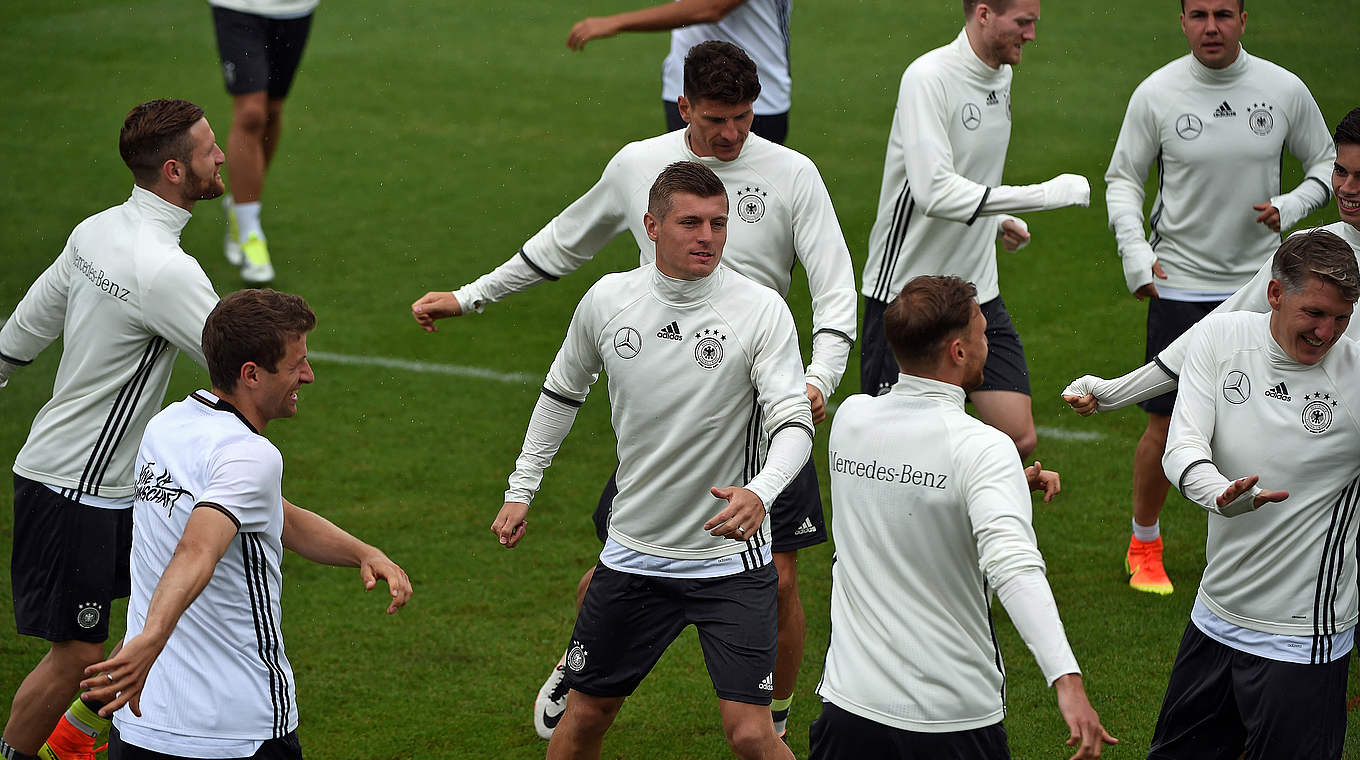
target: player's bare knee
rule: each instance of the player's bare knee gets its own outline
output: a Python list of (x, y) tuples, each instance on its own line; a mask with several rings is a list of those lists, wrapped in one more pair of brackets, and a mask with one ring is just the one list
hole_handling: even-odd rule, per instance
[(725, 723), (724, 730), (729, 745), (735, 755), (740, 758), (753, 758), (760, 757), (769, 740), (774, 737), (773, 727), (768, 718), (768, 712), (762, 716), (758, 714), (751, 717)]
[(269, 122), (269, 113), (263, 105), (246, 104), (234, 108), (232, 129), (254, 135), (263, 135)]
[(781, 608), (790, 603), (796, 602), (798, 598), (797, 571), (797, 552), (781, 552), (774, 555), (778, 579), (777, 588), (778, 602)]
[(612, 724), (622, 705), (622, 700), (606, 699), (589, 697), (573, 691), (568, 701), (568, 710), (573, 713), (573, 723), (578, 731), (587, 735), (602, 735)]

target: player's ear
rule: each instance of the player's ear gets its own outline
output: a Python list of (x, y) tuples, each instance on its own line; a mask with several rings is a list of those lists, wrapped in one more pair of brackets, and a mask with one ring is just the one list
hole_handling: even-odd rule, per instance
[(659, 221), (649, 212), (644, 213), (644, 226), (648, 236), (651, 241), (656, 242), (659, 236)]
[(677, 104), (681, 118), (687, 124), (691, 122), (692, 115), (691, 110), (691, 104), (684, 95), (678, 96)]
[(173, 184), (180, 184), (184, 178), (184, 167), (178, 159), (170, 158), (163, 162), (160, 169), (163, 179)]
[(253, 387), (259, 384), (261, 369), (255, 362), (246, 362), (240, 367), (238, 378), (238, 385), (242, 385), (245, 387)]
[(1277, 279), (1272, 278), (1269, 282), (1267, 288), (1267, 296), (1268, 302), (1273, 310), (1279, 310), (1282, 304), (1284, 292), (1282, 283)]

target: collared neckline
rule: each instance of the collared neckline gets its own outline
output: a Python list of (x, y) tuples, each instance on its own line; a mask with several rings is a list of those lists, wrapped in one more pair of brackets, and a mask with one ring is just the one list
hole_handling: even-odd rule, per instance
[(191, 398), (215, 410), (231, 412), (253, 433), (260, 435), (260, 431), (231, 403), (218, 397), (209, 391), (199, 390), (191, 394)]
[(993, 68), (981, 59), (973, 48), (967, 36), (967, 31), (965, 26), (959, 33), (954, 42), (953, 47), (964, 67), (969, 73), (984, 79), (991, 79), (1000, 75), (1009, 69), (1010, 65), (1005, 63)]
[(686, 306), (702, 302), (710, 298), (716, 290), (725, 274), (726, 267), (721, 264), (709, 275), (699, 280), (684, 280), (671, 277), (661, 272), (654, 262), (648, 283), (653, 294), (660, 300), (668, 304), (679, 306)]
[(951, 404), (962, 410), (965, 402), (965, 393), (962, 387), (942, 381), (904, 373), (899, 373), (898, 380), (891, 390), (893, 394), (929, 399)]
[(178, 239), (183, 229), (192, 217), (191, 212), (171, 203), (155, 193), (135, 184), (129, 200), (141, 211), (146, 218), (160, 224), (173, 233)]
[(1201, 82), (1212, 85), (1221, 85), (1233, 83), (1244, 75), (1251, 57), (1243, 47), (1239, 45), (1239, 52), (1237, 57), (1233, 62), (1223, 69), (1216, 69), (1205, 66), (1192, 53), (1188, 55), (1190, 68), (1192, 76)]

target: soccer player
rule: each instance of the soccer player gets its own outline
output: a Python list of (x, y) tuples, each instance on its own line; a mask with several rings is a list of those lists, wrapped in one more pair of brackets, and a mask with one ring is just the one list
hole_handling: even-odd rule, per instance
[(918, 58), (904, 71), (888, 143), (877, 217), (870, 234), (869, 250), (861, 286), (866, 299), (861, 357), (861, 391), (873, 395), (883, 393), (898, 379), (898, 366), (881, 331), (883, 311), (910, 278), (923, 274), (953, 274), (975, 283), (988, 325), (990, 358), (984, 382), (968, 395), (983, 420), (1009, 434), (1023, 460), (1038, 443), (1032, 417), (1028, 373), (1022, 344), (1000, 295), (993, 239), (1000, 235), (1006, 248), (1014, 251), (1030, 240), (1025, 222), (1005, 214), (1089, 204), (1090, 188), (1085, 178), (1067, 173), (1035, 186), (1000, 185), (1011, 130), (1010, 93), (1012, 66), (1019, 63), (1023, 44), (1034, 40), (1040, 0), (963, 0), (966, 24), (955, 40)]
[(260, 218), (264, 180), (281, 136), (283, 108), (306, 45), (315, 9), (321, 0), (210, 0), (225, 84), (232, 99), (232, 122), (228, 139), (227, 166), (233, 192), (224, 199), (228, 222), (224, 251), (229, 262), (241, 268), (242, 279), (248, 283), (268, 283), (275, 275)]
[[(688, 128), (627, 145), (612, 158), (598, 183), (543, 228), (501, 267), (454, 292), (429, 292), (412, 305), (413, 316), (425, 330), (435, 331), (435, 319), (480, 311), (489, 303), (576, 270), (616, 236), (630, 230), (639, 247), (641, 264), (653, 262), (655, 249), (643, 222), (650, 185), (665, 165), (682, 159), (700, 162), (719, 175), (734, 203), (725, 265), (786, 297), (796, 260), (806, 271), (812, 305), (812, 352), (805, 374), (805, 387), (816, 423), (825, 419), (825, 403), (840, 382), (855, 335), (856, 302), (852, 264), (829, 194), (814, 164), (802, 154), (749, 134), (753, 103), (761, 89), (755, 66), (742, 51), (727, 42), (707, 42), (693, 48), (686, 60), (686, 96), (680, 99)], [(805, 622), (797, 585), (797, 551), (827, 541), (815, 466), (809, 461), (772, 509), (775, 561), (779, 576), (780, 645), (773, 703), (779, 730), (788, 714), (803, 650)], [(536, 729), (546, 739), (561, 708), (561, 661), (544, 686), (535, 710)], [(594, 516), (598, 536), (604, 540), (615, 483), (609, 483)], [(578, 586), (578, 599), (589, 579), (589, 570)], [(668, 340), (661, 329), (647, 335)]]
[(790, 37), (791, 0), (677, 0), (645, 8), (604, 17), (589, 17), (574, 23), (567, 40), (568, 48), (580, 51), (591, 40), (613, 36), (619, 32), (671, 30), (671, 45), (662, 67), (662, 100), (667, 129), (673, 131), (684, 128), (686, 122), (677, 104), (684, 94), (684, 59), (692, 47), (709, 40), (728, 41), (741, 48), (756, 62), (764, 86), (753, 104), (754, 118), (750, 130), (770, 141), (783, 144), (787, 135), (791, 102)]
[(1205, 572), (1174, 664), (1148, 756), (1155, 759), (1221, 757), (1274, 758), (1340, 758), (1345, 733), (1347, 665), (1357, 619), (1356, 523), (1360, 398), (1354, 378), (1360, 371), (1360, 345), (1342, 335), (1360, 295), (1360, 267), (1348, 244), (1323, 229), (1286, 239), (1275, 254), (1268, 292), (1271, 313), (1236, 312), (1207, 317), (1193, 335), (1183, 366), (1163, 465), (1183, 495), (1209, 512)]
[[(803, 386), (796, 332), (786, 304), (771, 290), (722, 265), (728, 222), (728, 197), (722, 181), (702, 163), (678, 162), (664, 169), (651, 187), (644, 223), (655, 248), (655, 263), (601, 278), (580, 301), (534, 410), (504, 503), (491, 528), (502, 545), (512, 549), (524, 538), (529, 504), (593, 382), (606, 371), (619, 464), (607, 538), (573, 630), (565, 662), (565, 683), (571, 694), (549, 744), (547, 758), (599, 758), (602, 738), (621, 707), (683, 628), (695, 624), (719, 702), (725, 736), (739, 758), (793, 758), (774, 730), (770, 710), (776, 654), (777, 579), (771, 556), (769, 505), (805, 463), (811, 448), (812, 418)], [(768, 455), (759, 466), (754, 425), (770, 436)], [(657, 426), (658, 418), (679, 424)]]
[[(1336, 155), (1319, 108), (1303, 82), (1284, 68), (1246, 53), (1239, 42), (1247, 22), (1242, 0), (1182, 0), (1181, 26), (1191, 51), (1153, 73), (1133, 91), (1106, 175), (1109, 224), (1116, 238), (1128, 289), (1138, 300), (1148, 299), (1146, 360), (1150, 361), (1168, 344), (1243, 285), (1279, 244), (1279, 234), (1328, 201), (1327, 174)], [(1159, 517), (1170, 485), (1162, 473), (1161, 460), (1175, 397), (1174, 392), (1141, 403), (1149, 421), (1134, 454), (1132, 532), (1125, 557), (1132, 589), (1170, 595), (1174, 586), (1165, 571)], [(1280, 155), (1286, 149), (1301, 161), (1306, 177), (1289, 193), (1280, 193)], [(1159, 189), (1149, 216), (1150, 238), (1144, 233), (1144, 183), (1155, 161)]]
[[(1084, 417), (1096, 412), (1118, 409), (1174, 389), (1182, 366), (1185, 351), (1194, 332), (1193, 326), (1145, 365), (1118, 378), (1108, 379), (1087, 375), (1077, 378), (1063, 392), (1063, 398)], [(1336, 199), (1340, 221), (1321, 227), (1347, 242), (1360, 261), (1360, 108), (1355, 108), (1339, 121), (1333, 136), (1336, 156), (1331, 177), (1332, 192)], [(1241, 310), (1265, 313), (1271, 311), (1267, 293), (1273, 259), (1266, 261), (1250, 282), (1216, 308), (1214, 314)]]
[(133, 580), (125, 643), (112, 658), (86, 667), (82, 688), (107, 703), (100, 713), (115, 715), (109, 753), (112, 760), (160, 760), (167, 757), (301, 759), (296, 730), (298, 719), (294, 678), (281, 633), (281, 560), (285, 548), (318, 563), (359, 568), (366, 589), (383, 579), (390, 587), (389, 615), (408, 602), (412, 589), (404, 571), (379, 551), (316, 514), (291, 504), (281, 496), (282, 454), (263, 434), (269, 421), (296, 415), (300, 388), (315, 379), (307, 358), (306, 334), (316, 325), (315, 316), (301, 297), (265, 289), (237, 291), (223, 299), (206, 320), (202, 340), (212, 386), (167, 407), (150, 422), (138, 453), (131, 570)]
[(201, 107), (183, 100), (156, 100), (133, 107), (120, 129), (119, 150), (135, 181), (129, 200), (88, 218), (74, 229), (60, 255), (30, 288), (0, 332), (0, 388), (16, 368), (29, 364), (60, 334), (64, 340), (51, 400), (39, 411), (14, 465), (13, 597), (18, 634), (46, 638), (52, 646), (17, 689), (0, 744), (0, 755), (9, 760), (27, 760), (42, 752), (45, 759), (92, 760), (96, 737), (101, 745), (109, 724), (94, 713), (100, 705), (75, 698), (84, 667), (103, 658), (112, 600), (128, 595), (127, 553), (131, 535), (134, 458), (144, 427), (161, 405), (178, 350), (205, 366), (199, 340), (203, 321), (219, 299), (199, 264), (179, 247), (179, 237), (197, 201), (219, 197), (225, 191), (219, 170), (225, 159)]
[(940, 757), (1009, 758), (1003, 721), (1004, 671), (990, 624), (989, 597), (994, 590), (1037, 660), (1071, 732), (1067, 745), (1079, 745), (1075, 758), (1099, 757), (1103, 744), (1115, 744), (1087, 699), (1079, 670), (1064, 633), (1032, 526), (1026, 473), (1007, 435), (964, 413), (965, 394), (982, 383), (988, 351), (985, 320), (972, 285), (956, 277), (917, 276), (884, 311), (884, 332), (902, 371), (889, 393), (880, 396), (854, 395), (841, 404), (829, 434), (833, 531), (838, 538), (831, 599), (831, 638), (819, 691), (824, 709), (810, 729), (813, 760)]

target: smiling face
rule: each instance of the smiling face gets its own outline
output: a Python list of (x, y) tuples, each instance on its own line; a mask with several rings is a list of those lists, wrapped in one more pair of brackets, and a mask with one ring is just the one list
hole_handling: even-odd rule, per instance
[(989, 349), (986, 333), (986, 320), (978, 304), (973, 302), (972, 313), (967, 331), (962, 340), (965, 352), (964, 381), (960, 384), (966, 393), (982, 385)]
[(307, 358), (306, 334), (302, 334), (289, 341), (283, 358), (279, 360), (273, 373), (262, 367), (257, 368), (259, 383), (256, 395), (257, 406), (264, 420), (292, 417), (298, 412), (298, 391), (302, 385), (312, 383), (315, 378)]
[(1314, 276), (1308, 276), (1298, 291), (1288, 292), (1279, 280), (1273, 279), (1269, 282), (1267, 296), (1271, 307), (1270, 330), (1275, 341), (1290, 357), (1303, 364), (1312, 365), (1320, 361), (1346, 330), (1355, 305), (1343, 297), (1337, 285)]
[(1240, 51), (1240, 40), (1245, 30), (1246, 12), (1239, 9), (1238, 0), (1185, 0), (1180, 18), (1182, 28), (1193, 56), (1204, 66), (1215, 69), (1225, 68), (1236, 60)]
[(738, 157), (751, 129), (754, 117), (752, 102), (733, 104), (702, 98), (690, 101), (682, 95), (677, 102), (683, 120), (689, 125), (686, 131), (686, 138), (691, 151), (698, 157), (715, 157), (723, 161), (732, 161)]
[(719, 264), (726, 239), (728, 212), (726, 195), (703, 197), (682, 191), (671, 194), (669, 210), (659, 218), (648, 212), (643, 219), (649, 238), (656, 243), (656, 263), (659, 270), (669, 277), (685, 280), (697, 280), (709, 276)]
[(1352, 143), (1339, 143), (1337, 147), (1337, 153), (1331, 182), (1341, 220), (1360, 230), (1360, 144)]
[(215, 135), (205, 117), (199, 121), (188, 131), (189, 153), (181, 163), (183, 167), (183, 178), (180, 186), (182, 199), (190, 209), (195, 201), (220, 197), (225, 191), (225, 185), (219, 169), (225, 161), (225, 155), (215, 141)]

